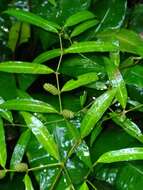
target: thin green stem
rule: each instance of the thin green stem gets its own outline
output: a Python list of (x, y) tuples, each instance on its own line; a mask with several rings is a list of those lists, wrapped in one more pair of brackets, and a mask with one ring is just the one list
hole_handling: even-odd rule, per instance
[(139, 104), (141, 105), (138, 105), (128, 110), (125, 110), (124, 114), (125, 112), (125, 114), (129, 112), (143, 107), (143, 104)]
[(85, 181), (95, 190), (97, 190), (97, 188), (88, 180)]
[(28, 172), (33, 171), (44, 169), (54, 167), (61, 167), (62, 165), (62, 163), (56, 163), (52, 164), (49, 164), (36, 167), (35, 167), (28, 169)]
[(74, 186), (71, 179), (69, 174), (65, 166), (64, 165), (64, 169), (63, 167), (66, 177), (67, 175), (68, 182), (69, 180), (69, 185), (71, 186), (72, 190), (75, 190)]

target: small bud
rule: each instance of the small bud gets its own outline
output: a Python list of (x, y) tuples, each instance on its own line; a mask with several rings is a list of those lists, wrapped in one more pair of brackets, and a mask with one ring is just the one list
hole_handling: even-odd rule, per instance
[(58, 89), (53, 85), (48, 83), (45, 83), (43, 86), (44, 89), (54, 95), (58, 95), (59, 93)]
[(28, 165), (25, 163), (18, 163), (15, 167), (14, 169), (18, 172), (26, 172), (28, 169)]
[(74, 116), (74, 112), (73, 112), (70, 110), (64, 109), (62, 112), (62, 114), (65, 118), (70, 119), (72, 119)]

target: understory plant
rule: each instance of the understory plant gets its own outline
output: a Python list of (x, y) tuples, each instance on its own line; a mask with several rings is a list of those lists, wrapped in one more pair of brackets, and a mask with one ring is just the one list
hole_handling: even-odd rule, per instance
[(23, 8), (18, 0), (5, 6), (6, 10), (1, 10), (0, 20), (1, 24), (0, 39), (2, 51), (0, 57), (0, 171), (0, 189), (37, 190), (86, 190), (90, 189), (107, 190), (141, 190), (143, 183), (143, 135), (142, 131), (143, 93), (143, 69), (142, 62), (143, 54), (142, 25), (143, 5), (139, 3), (134, 5), (124, 0), (80, 1), (50, 0), (48, 1), (32, 1), (32, 5), (28, 2), (28, 10), (23, 1)]

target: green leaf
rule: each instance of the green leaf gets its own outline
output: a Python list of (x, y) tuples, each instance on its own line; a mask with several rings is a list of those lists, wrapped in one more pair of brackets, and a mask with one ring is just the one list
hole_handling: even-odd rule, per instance
[(30, 37), (30, 28), (28, 24), (26, 23), (15, 22), (17, 23), (13, 24), (9, 32), (9, 36), (8, 47), (14, 52), (16, 48), (16, 46), (28, 41), (28, 40)]
[(75, 27), (70, 36), (73, 37), (74, 37), (80, 34), (93, 27), (98, 24), (99, 21), (97, 20), (89, 20), (91, 21), (87, 21), (83, 23), (82, 23), (79, 25)]
[(15, 17), (20, 20), (20, 21), (29, 23), (30, 24), (34, 25), (43, 29), (50, 32), (57, 33), (58, 33), (58, 30), (56, 29), (60, 29), (60, 26), (57, 24), (53, 22), (49, 21), (48, 21), (45, 19), (37, 15), (26, 11), (15, 9), (10, 9), (3, 12), (5, 13)]
[(57, 110), (49, 104), (42, 101), (31, 99), (12, 99), (14, 100), (9, 100), (1, 104), (0, 103), (0, 108), (3, 109), (13, 110), (22, 111), (36, 112), (43, 113), (57, 113)]
[(143, 70), (143, 66), (141, 65), (136, 65), (131, 67), (130, 67), (124, 70), (123, 71), (123, 75), (126, 83), (130, 85), (134, 85), (138, 87), (143, 88), (143, 74), (142, 76)]
[(101, 132), (103, 128), (102, 126), (102, 122), (98, 122), (92, 132), (90, 139), (90, 146), (92, 146), (98, 136)]
[(80, 137), (80, 134), (78, 130), (75, 125), (67, 120), (66, 119), (66, 124), (69, 131), (70, 138), (71, 136), (74, 141), (79, 141)]
[(4, 168), (5, 168), (7, 157), (7, 151), (6, 146), (5, 133), (2, 119), (0, 117), (0, 165)]
[(40, 65), (35, 63), (26, 62), (16, 61), (6, 61), (8, 62), (4, 62), (0, 63), (0, 71), (4, 72), (13, 73), (18, 73), (33, 74), (49, 74), (55, 72), (52, 69), (44, 65)]
[(88, 186), (87, 185), (85, 181), (81, 186), (79, 190), (89, 190)]
[(54, 50), (50, 50), (43, 53), (36, 57), (33, 61), (34, 62), (40, 64), (45, 62), (49, 60), (57, 57), (61, 55), (62, 51), (61, 53), (61, 49), (52, 49)]
[(54, 0), (49, 0), (49, 1), (52, 5), (56, 6), (56, 1)]
[(113, 88), (116, 88), (117, 90), (116, 97), (119, 102), (123, 108), (124, 109), (125, 109), (127, 102), (127, 98), (128, 98), (127, 94), (127, 90), (125, 84), (125, 83), (121, 74), (117, 66), (111, 61), (107, 58), (103, 59), (105, 60), (106, 69), (108, 74), (109, 80), (111, 81)]
[(17, 143), (15, 147), (11, 158), (10, 165), (10, 169), (15, 169), (15, 166), (21, 162), (23, 158), (23, 156), (25, 152), (27, 146), (29, 142), (31, 136), (31, 132), (28, 128), (28, 130), (24, 131), (19, 138)]
[(112, 89), (107, 91), (96, 99), (92, 106), (91, 106), (85, 115), (82, 121), (81, 126), (81, 137), (83, 138), (89, 134), (93, 129), (96, 123), (100, 120), (104, 113), (109, 107), (115, 95), (116, 91), (116, 89)]
[(77, 156), (78, 156), (81, 161), (83, 161), (84, 164), (90, 168), (92, 167), (92, 164), (90, 154), (89, 148), (84, 140), (83, 143), (82, 141), (78, 147), (77, 147), (75, 151)]
[(61, 91), (64, 92), (66, 91), (70, 91), (77, 88), (81, 86), (83, 86), (90, 83), (94, 82), (94, 81), (98, 80), (98, 77), (96, 73), (87, 73), (82, 75), (81, 75), (77, 77), (77, 80), (73, 80), (73, 79), (67, 82), (63, 87)]
[[(0, 116), (3, 117), (3, 118), (11, 123), (13, 122), (13, 117), (11, 112), (5, 109), (0, 109)], [(3, 98), (1, 96), (0, 98), (0, 104), (4, 103), (5, 102)]]
[(112, 151), (108, 151), (110, 152), (105, 153), (102, 155), (100, 157), (97, 161), (97, 163), (110, 163), (114, 162), (127, 161), (139, 160), (143, 160), (143, 148), (137, 147), (133, 147), (135, 148), (128, 148)]
[(65, 53), (79, 53), (94, 52), (107, 52), (114, 51), (118, 50), (119, 46), (120, 45), (116, 42), (118, 41), (103, 41), (99, 40), (97, 41), (88, 41), (75, 43), (72, 45), (67, 49), (65, 49)]
[(111, 116), (113, 121), (119, 126), (123, 128), (127, 133), (138, 140), (143, 143), (143, 135), (139, 127), (133, 122), (124, 115), (118, 114), (114, 112), (110, 113), (110, 115)]
[(29, 177), (27, 173), (24, 178), (25, 190), (34, 190), (30, 177)]
[(36, 117), (33, 115), (29, 113), (25, 112), (21, 112), (21, 114), (23, 117), (28, 127), (33, 133), (39, 142), (45, 149), (48, 153), (56, 159), (59, 160), (59, 156), (58, 149), (53, 137), (49, 132), (42, 122)]
[(92, 12), (85, 10), (86, 11), (81, 11), (77, 13), (74, 14), (67, 19), (65, 23), (65, 27), (73, 26), (74, 25), (79, 24), (79, 23), (84, 21), (87, 20), (94, 18), (95, 16)]

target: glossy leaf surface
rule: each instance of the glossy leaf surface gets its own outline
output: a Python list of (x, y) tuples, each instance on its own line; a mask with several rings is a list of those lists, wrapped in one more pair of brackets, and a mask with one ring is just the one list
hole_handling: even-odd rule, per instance
[(45, 30), (48, 31), (55, 33), (58, 33), (58, 30), (56, 29), (60, 29), (60, 26), (55, 23), (54, 23), (50, 21), (46, 21), (48, 20), (44, 19), (41, 17), (30, 12), (25, 11), (21, 10), (14, 9), (10, 9), (4, 12), (5, 13), (6, 13), (12, 16), (14, 16), (18, 19), (23, 22), (26, 22), (32, 24)]
[(95, 16), (92, 12), (85, 10), (86, 11), (81, 11), (75, 14), (74, 14), (67, 19), (65, 23), (66, 28), (68, 26), (72, 26), (80, 23), (81, 22), (85, 21), (86, 20), (94, 18)]
[(142, 160), (143, 158), (143, 148), (137, 147), (133, 148), (129, 148), (117, 150), (108, 152), (103, 154), (97, 161), (97, 163), (110, 163), (114, 162), (127, 161), (138, 160)]
[(81, 126), (81, 134), (82, 138), (83, 138), (89, 134), (93, 129), (96, 123), (100, 120), (104, 113), (109, 107), (115, 95), (116, 91), (115, 89), (111, 90), (110, 90), (106, 92), (97, 98), (93, 104), (89, 109), (85, 115), (82, 121)]
[(63, 87), (61, 91), (63, 92), (72, 90), (78, 88), (78, 87), (83, 86), (87, 84), (91, 83), (99, 79), (98, 78), (98, 77), (96, 73), (88, 73), (81, 75), (77, 77), (77, 80), (73, 80), (73, 79), (68, 81)]
[(13, 110), (22, 111), (20, 110), (25, 111), (35, 112), (46, 113), (57, 113), (57, 111), (49, 104), (38, 100), (30, 99), (13, 99), (15, 100), (10, 100), (5, 102), (1, 104), (0, 103), (0, 108), (4, 109)]
[(0, 63), (0, 71), (5, 72), (14, 73), (18, 73), (33, 74), (49, 74), (54, 72), (53, 70), (48, 67), (44, 65), (34, 64), (36, 63), (23, 62), (15, 61), (11, 62), (13, 61), (10, 61), (6, 62)]
[(118, 50), (118, 46), (119, 44), (118, 45), (117, 41), (109, 41), (111, 42), (107, 41), (85, 41), (87, 42), (82, 42), (76, 43), (70, 46), (69, 48), (65, 50), (65, 53), (78, 53), (93, 52), (107, 52), (114, 51)]
[(45, 149), (48, 153), (56, 159), (59, 160), (59, 156), (58, 149), (53, 137), (49, 132), (45, 126), (43, 124), (38, 118), (31, 114), (26, 112), (23, 112), (21, 113), (26, 123), (29, 128), (33, 133), (36, 137), (39, 142)]

